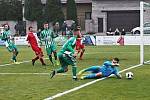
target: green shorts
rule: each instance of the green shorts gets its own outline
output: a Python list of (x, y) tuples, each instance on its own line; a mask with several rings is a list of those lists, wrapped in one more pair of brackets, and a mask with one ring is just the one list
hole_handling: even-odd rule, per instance
[(18, 50), (16, 46), (17, 45), (12, 44), (8, 46), (7, 49), (10, 53), (11, 52), (15, 50), (17, 53), (18, 51)]
[(56, 46), (57, 45), (54, 44), (50, 45), (50, 46), (46, 48), (47, 55), (51, 55), (52, 53), (52, 52), (56, 51)]
[(73, 56), (69, 55), (69, 56), (59, 52), (58, 55), (60, 61), (61, 67), (65, 68), (69, 66), (67, 65), (76, 66), (76, 60)]

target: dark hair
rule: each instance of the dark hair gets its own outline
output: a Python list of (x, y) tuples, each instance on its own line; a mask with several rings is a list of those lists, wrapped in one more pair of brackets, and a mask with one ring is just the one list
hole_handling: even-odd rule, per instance
[(46, 24), (50, 24), (48, 22), (44, 22), (43, 25), (44, 26)]
[(8, 31), (10, 28), (11, 27), (7, 24), (5, 24), (2, 26), (5, 27), (5, 25), (9, 26), (8, 27)]
[(29, 30), (34, 27), (31, 26), (27, 29)]
[(119, 58), (115, 57), (116, 58), (112, 58), (119, 63)]

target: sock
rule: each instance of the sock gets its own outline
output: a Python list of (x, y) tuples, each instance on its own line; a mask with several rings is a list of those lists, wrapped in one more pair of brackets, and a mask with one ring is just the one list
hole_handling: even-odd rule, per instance
[(19, 52), (17, 50), (16, 53), (16, 58)]
[(77, 68), (76, 66), (73, 66), (72, 69), (73, 76), (76, 76)]
[(55, 51), (54, 54), (55, 60), (57, 60), (57, 53)]
[(50, 60), (52, 64), (54, 64), (52, 60), (52, 56), (50, 54), (49, 56), (49, 60)]
[(79, 71), (78, 75), (82, 75), (85, 71), (85, 69), (84, 69), (80, 71)]
[(38, 55), (37, 58), (36, 56), (33, 60), (35, 61), (39, 59)]
[(16, 61), (16, 56), (14, 54), (12, 58), (14, 62), (15, 61), (16, 63), (17, 59)]
[(80, 55), (80, 57), (81, 59), (84, 53), (84, 50), (83, 50)]
[(43, 66), (45, 64), (43, 58), (40, 58), (40, 62), (42, 63)]

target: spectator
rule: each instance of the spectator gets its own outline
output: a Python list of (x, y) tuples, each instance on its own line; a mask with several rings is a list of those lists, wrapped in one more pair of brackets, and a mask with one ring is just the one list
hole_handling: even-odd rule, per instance
[(120, 35), (120, 32), (118, 28), (116, 28), (115, 33), (115, 35)]
[(113, 33), (111, 28), (110, 27), (107, 33), (106, 31), (107, 36), (112, 35), (114, 35), (114, 33)]
[(53, 26), (53, 30), (57, 35), (59, 33), (60, 29), (59, 22), (56, 22)]
[(61, 29), (62, 31), (62, 37), (64, 35), (65, 36), (66, 35), (66, 31), (67, 25), (65, 20), (64, 22)]
[(122, 29), (121, 35), (126, 35), (125, 29)]

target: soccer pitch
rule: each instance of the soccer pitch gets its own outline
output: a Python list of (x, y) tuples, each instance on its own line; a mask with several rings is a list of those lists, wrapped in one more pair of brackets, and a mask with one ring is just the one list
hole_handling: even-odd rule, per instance
[[(30, 48), (23, 46), (18, 46), (19, 52), (18, 61), (22, 62), (23, 61), (28, 61), (18, 65), (10, 64), (11, 53), (9, 53), (4, 47), (0, 47), (0, 55), (1, 53), (0, 60), (0, 100), (42, 100), (44, 99), (74, 88), (80, 86), (89, 82), (94, 81), (94, 79), (86, 80), (80, 80), (76, 81), (72, 80), (72, 74), (70, 65), (68, 73), (56, 75), (53, 79), (50, 79), (49, 74), (53, 68), (49, 60), (45, 59), (47, 66), (45, 67), (41, 66), (40, 62), (38, 61), (34, 64), (36, 65), (32, 67), (31, 60), (34, 56), (34, 54)], [(150, 92), (150, 85), (149, 87), (150, 79), (150, 70), (149, 65), (146, 65), (135, 68), (128, 70), (134, 73), (134, 80), (126, 80), (125, 75), (126, 71), (122, 73), (123, 79), (117, 79), (113, 77), (102, 80), (95, 83), (86, 87), (84, 87), (76, 91), (66, 94), (53, 100), (150, 100), (149, 94)], [(114, 57), (118, 57), (120, 60), (120, 71), (131, 67), (139, 64), (139, 46), (87, 46), (85, 54), (83, 60), (77, 60), (78, 71), (84, 68), (94, 65), (102, 65), (103, 61), (112, 59)], [(145, 50), (145, 58), (148, 59), (150, 54), (150, 47), (146, 45)], [(8, 63), (11, 65), (3, 65)], [(45, 54), (45, 58), (48, 56)], [(59, 66), (55, 66), (56, 69)]]

